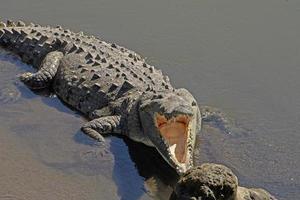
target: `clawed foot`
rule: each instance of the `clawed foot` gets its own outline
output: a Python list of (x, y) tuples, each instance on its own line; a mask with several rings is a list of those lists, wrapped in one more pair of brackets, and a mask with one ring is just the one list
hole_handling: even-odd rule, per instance
[(98, 132), (92, 128), (86, 125), (81, 128), (81, 129), (85, 134), (101, 143), (105, 143), (105, 140), (103, 136)]
[(19, 77), (19, 78), (22, 82), (26, 82), (31, 78), (33, 74), (29, 72), (28, 72), (21, 74)]
[(48, 87), (51, 81), (51, 79), (46, 75), (38, 72), (33, 74), (34, 73), (27, 72), (20, 75), (19, 78), (23, 83), (31, 89), (36, 90), (38, 90), (43, 89)]
[(100, 142), (104, 142), (105, 140), (103, 136), (104, 135), (111, 133), (118, 133), (120, 130), (120, 121), (121, 117), (116, 115), (117, 116), (111, 115), (113, 116), (108, 116), (97, 118), (93, 120), (88, 122), (82, 126), (81, 130), (87, 135), (92, 138)]
[(27, 73), (24, 73), (20, 75), (19, 76), (20, 81), (24, 83), (26, 85), (30, 87), (31, 87), (30, 81), (32, 80), (33, 74), (29, 72), (25, 72)]

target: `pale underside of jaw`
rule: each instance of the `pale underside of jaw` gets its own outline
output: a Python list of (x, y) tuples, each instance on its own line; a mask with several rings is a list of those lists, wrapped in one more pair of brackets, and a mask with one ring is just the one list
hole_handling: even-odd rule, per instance
[(156, 119), (156, 124), (159, 131), (161, 135), (168, 145), (169, 150), (173, 160), (176, 164), (182, 168), (186, 168), (186, 163), (188, 163), (188, 153), (187, 146), (189, 135), (189, 127), (190, 117), (183, 115), (179, 115), (173, 118), (168, 120), (167, 118), (162, 115), (157, 114)]

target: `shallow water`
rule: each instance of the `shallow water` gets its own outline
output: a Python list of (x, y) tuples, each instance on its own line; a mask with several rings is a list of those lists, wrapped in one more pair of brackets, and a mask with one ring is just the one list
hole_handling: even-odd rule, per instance
[[(181, 1), (146, 1), (130, 0), (126, 1), (104, 0), (54, 0), (50, 1), (32, 0), (2, 0), (0, 10), (2, 17), (53, 25), (59, 24), (74, 30), (83, 31), (125, 46), (147, 57), (148, 62), (163, 70), (168, 75), (175, 86), (188, 88), (194, 95), (200, 104), (213, 106), (221, 109), (231, 117), (237, 120), (241, 126), (251, 130), (250, 134), (226, 135), (208, 127), (203, 130), (199, 147), (200, 157), (198, 163), (209, 161), (226, 164), (237, 174), (241, 185), (252, 187), (263, 187), (282, 200), (296, 200), (300, 198), (300, 133), (300, 92), (300, 1), (296, 0), (231, 0), (219, 1), (213, 0), (197, 1), (193, 0)], [(8, 90), (11, 95), (4, 99), (0, 97), (0, 199), (114, 199), (132, 200), (139, 199), (167, 199), (170, 192), (171, 177), (163, 177), (155, 164), (150, 163), (136, 152), (143, 151), (148, 155), (150, 150), (115, 137), (108, 138), (109, 152), (100, 153), (96, 143), (82, 135), (79, 129), (85, 120), (54, 97), (49, 97), (45, 94), (35, 94), (18, 82), (16, 75), (31, 68), (1, 53), (0, 62), (0, 91)], [(19, 95), (19, 99), (15, 101), (14, 97)]]

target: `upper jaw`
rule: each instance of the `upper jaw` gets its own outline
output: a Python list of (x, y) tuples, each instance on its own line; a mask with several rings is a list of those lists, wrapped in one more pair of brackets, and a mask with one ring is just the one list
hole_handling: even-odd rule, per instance
[(157, 114), (155, 120), (157, 129), (160, 136), (162, 140), (163, 149), (165, 150), (163, 157), (165, 157), (166, 161), (170, 163), (174, 167), (179, 174), (183, 173), (189, 169), (193, 165), (193, 161), (192, 157), (193, 153), (193, 149), (192, 118), (188, 115), (184, 115), (180, 114), (175, 117), (167, 119), (164, 115)]

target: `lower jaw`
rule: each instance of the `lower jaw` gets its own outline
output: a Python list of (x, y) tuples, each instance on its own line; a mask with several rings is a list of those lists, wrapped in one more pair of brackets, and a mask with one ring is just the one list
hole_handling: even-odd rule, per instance
[(188, 153), (185, 155), (186, 159), (185, 157), (185, 162), (182, 163), (177, 161), (173, 156), (173, 159), (172, 160), (176, 167), (176, 171), (181, 173), (185, 173), (188, 169), (192, 167), (191, 165), (190, 167), (190, 158), (191, 160), (189, 153)]

